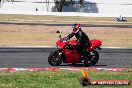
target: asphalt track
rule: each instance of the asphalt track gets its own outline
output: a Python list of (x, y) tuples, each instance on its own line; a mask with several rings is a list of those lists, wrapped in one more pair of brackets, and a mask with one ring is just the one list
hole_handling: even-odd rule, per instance
[[(48, 64), (48, 60), (47, 59), (50, 51), (57, 49), (52, 47), (48, 48), (42, 47), (11, 47), (0, 47), (0, 68), (7, 68), (11, 67), (20, 68), (24, 68), (41, 67), (52, 67)], [(94, 66), (92, 67), (97, 67), (110, 68), (117, 67), (121, 68), (121, 67), (125, 68), (129, 68), (132, 67), (132, 49), (124, 48), (103, 48), (100, 52), (99, 50), (100, 58), (100, 59), (98, 63)], [(70, 64), (62, 64), (59, 66), (56, 67), (81, 67), (84, 65), (82, 64), (77, 64), (74, 66), (73, 66)]]
[[(51, 67), (48, 63), (48, 56), (50, 51), (55, 50), (55, 48), (51, 48), (37, 47), (18, 47), (0, 47), (0, 68), (6, 68), (10, 67), (19, 68), (25, 68), (44, 67)], [(98, 67), (111, 68), (115, 67), (124, 68), (131, 68), (132, 66), (132, 49), (124, 48), (113, 48), (115, 49), (109, 48), (103, 48), (100, 52), (99, 50), (100, 58), (100, 59), (98, 63), (94, 66), (92, 67)], [(72, 24), (52, 24), (34, 23), (20, 23), (4, 22), (0, 22), (0, 24), (6, 24), (23, 25), (39, 25), (56, 26), (69, 26)], [(132, 25), (88, 25), (82, 24), (83, 27), (111, 27), (132, 28)], [(64, 63), (57, 67), (73, 67), (71, 64), (64, 64)], [(81, 67), (84, 65), (82, 64), (76, 64), (74, 67)]]
[[(24, 22), (19, 23), (15, 22), (0, 22), (0, 24), (4, 24), (7, 25), (11, 24), (16, 25), (40, 25), (53, 26), (72, 26), (72, 24), (52, 24), (40, 23), (36, 22), (38, 23), (33, 22), (35, 23), (31, 23), (27, 22), (28, 23)], [(132, 28), (132, 25), (105, 25), (107, 24), (103, 25), (104, 24), (100, 25), (96, 25), (86, 24), (81, 24), (82, 27), (111, 27), (124, 28)]]

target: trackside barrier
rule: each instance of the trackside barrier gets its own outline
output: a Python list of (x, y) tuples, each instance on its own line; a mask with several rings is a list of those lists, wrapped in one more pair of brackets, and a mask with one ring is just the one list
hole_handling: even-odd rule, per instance
[[(60, 68), (51, 67), (47, 68), (0, 68), (0, 71), (6, 71), (11, 72), (24, 71), (54, 71), (63, 70), (76, 71), (81, 71), (82, 68)], [(127, 70), (124, 68), (85, 68), (85, 70), (89, 70), (98, 71), (115, 71), (115, 72)]]

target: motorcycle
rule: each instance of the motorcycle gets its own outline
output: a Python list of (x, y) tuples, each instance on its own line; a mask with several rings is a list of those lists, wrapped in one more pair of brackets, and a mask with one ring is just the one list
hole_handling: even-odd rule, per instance
[(84, 63), (84, 65), (88, 67), (91, 66), (95, 65), (98, 62), (99, 58), (99, 54), (96, 49), (102, 50), (101, 49), (102, 42), (101, 41), (96, 39), (90, 40), (90, 45), (91, 45), (90, 47), (85, 49), (89, 54), (86, 56), (90, 58), (87, 59), (85, 58), (79, 54), (78, 53), (75, 47), (73, 50), (73, 46), (76, 42), (76, 40), (67, 40), (67, 38), (65, 37), (61, 38), (61, 36), (59, 36), (59, 40), (56, 42), (57, 50), (50, 52), (48, 59), (48, 63), (52, 66), (59, 66), (62, 62), (65, 63), (70, 63), (74, 64), (79, 63)]

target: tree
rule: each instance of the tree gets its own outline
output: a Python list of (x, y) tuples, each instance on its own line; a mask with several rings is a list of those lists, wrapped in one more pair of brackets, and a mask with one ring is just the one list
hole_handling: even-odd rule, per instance
[(84, 0), (80, 0), (79, 3), (81, 8), (82, 7), (84, 6)]
[[(54, 0), (55, 4), (56, 9), (57, 7), (58, 12), (62, 12), (63, 6), (69, 6), (70, 4), (74, 4), (75, 1), (71, 0)], [(84, 5), (84, 0), (79, 0), (80, 7), (83, 7)]]
[(55, 3), (55, 7), (57, 8), (58, 12), (62, 12), (63, 5), (64, 6), (68, 6), (72, 3), (74, 2), (71, 0), (56, 0), (54, 1)]

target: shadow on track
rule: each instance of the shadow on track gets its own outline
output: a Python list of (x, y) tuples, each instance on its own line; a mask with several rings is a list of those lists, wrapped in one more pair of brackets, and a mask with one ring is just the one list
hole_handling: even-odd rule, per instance
[[(82, 64), (80, 63), (78, 64), (73, 64), (75, 65), (71, 64), (63, 64), (58, 66), (62, 67), (60, 66), (67, 67), (67, 66), (74, 67), (84, 67), (84, 66), (83, 62)], [(93, 65), (95, 66), (90, 66), (93, 67), (104, 67), (108, 65)]]

